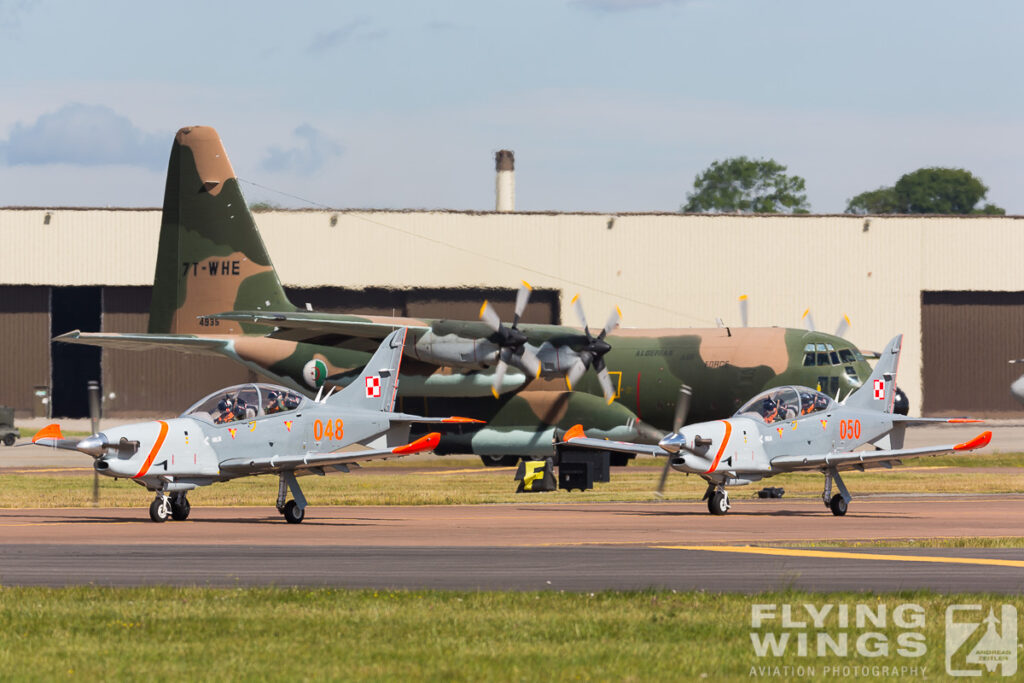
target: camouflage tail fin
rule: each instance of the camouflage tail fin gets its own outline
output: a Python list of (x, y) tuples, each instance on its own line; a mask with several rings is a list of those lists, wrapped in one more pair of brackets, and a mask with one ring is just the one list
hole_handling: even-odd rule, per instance
[(385, 338), (362, 371), (361, 376), (336, 394), (329, 397), (331, 403), (342, 406), (387, 412), (391, 412), (394, 406), (398, 387), (398, 378), (407, 328), (399, 328)]
[(180, 129), (176, 135), (169, 161), (148, 332), (186, 334), (230, 331), (210, 327), (200, 316), (235, 310), (296, 310), (286, 296), (245, 201), (225, 150), (216, 131), (210, 127), (196, 126)]
[(880, 356), (871, 375), (860, 388), (849, 396), (843, 403), (848, 407), (853, 407), (892, 413), (896, 390), (896, 377), (901, 349), (902, 335), (897, 335), (888, 344)]

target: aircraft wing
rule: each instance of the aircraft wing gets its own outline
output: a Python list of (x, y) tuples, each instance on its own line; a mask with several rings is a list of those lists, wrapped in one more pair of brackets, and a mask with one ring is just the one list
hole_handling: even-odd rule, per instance
[(859, 469), (896, 464), (901, 460), (919, 457), (969, 451), (984, 447), (991, 441), (992, 433), (987, 431), (964, 443), (906, 449), (884, 450), (871, 450), (813, 455), (795, 455), (777, 456), (771, 460), (772, 468), (780, 471), (816, 471), (833, 466), (840, 470)]
[(667, 456), (668, 452), (656, 445), (643, 444), (602, 439), (580, 436), (573, 436), (571, 431), (566, 434), (566, 440), (556, 444), (556, 448), (571, 448), (585, 450), (608, 451), (638, 455)]
[(55, 341), (125, 350), (150, 350), (156, 348), (171, 349), (188, 353), (217, 356), (223, 355), (219, 351), (229, 344), (230, 340), (222, 338), (177, 334), (121, 333), (96, 333), (74, 330), (53, 338)]
[(366, 461), (399, 457), (415, 453), (432, 450), (439, 444), (440, 433), (432, 432), (411, 443), (392, 448), (341, 452), (336, 452), (288, 456), (275, 456), (255, 458), (231, 458), (220, 463), (221, 472), (236, 474), (258, 474), (276, 472), (284, 470), (311, 470), (319, 468), (351, 464)]

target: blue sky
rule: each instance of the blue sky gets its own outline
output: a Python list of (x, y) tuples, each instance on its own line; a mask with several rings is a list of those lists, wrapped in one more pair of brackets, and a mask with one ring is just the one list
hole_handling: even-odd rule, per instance
[(715, 160), (737, 155), (773, 158), (806, 179), (809, 202), (816, 212), (840, 212), (849, 198), (923, 166), (966, 167), (989, 185), (988, 201), (1024, 215), (1024, 122), (1020, 67), (1024, 62), (1024, 4), (1004, 0), (975, 3), (927, 0), (849, 3), (789, 0), (587, 0), (303, 2), (80, 2), (0, 0), (0, 206), (157, 206), (161, 204), (166, 161), (175, 130), (199, 123), (218, 128), (248, 198), (299, 208), (313, 202), (335, 208), (494, 208), (493, 151), (508, 147), (517, 153), (517, 208), (522, 210), (675, 211), (684, 201), (696, 174)]

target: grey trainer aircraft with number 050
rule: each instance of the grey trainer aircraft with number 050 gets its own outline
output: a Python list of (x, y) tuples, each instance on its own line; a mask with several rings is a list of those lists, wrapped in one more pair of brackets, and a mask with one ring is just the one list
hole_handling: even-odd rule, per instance
[[(435, 431), (409, 442), (410, 424), (474, 422), (463, 417), (431, 418), (393, 412), (398, 386), (398, 377), (406, 331), (403, 327), (387, 336), (355, 382), (338, 392), (323, 389), (313, 400), (282, 386), (254, 383), (224, 388), (202, 399), (177, 418), (124, 425), (79, 440), (63, 438), (58, 424), (48, 425), (32, 438), (35, 444), (78, 451), (93, 456), (96, 472), (111, 477), (128, 479), (158, 494), (150, 507), (150, 517), (157, 522), (187, 519), (191, 509), (186, 493), (198, 487), (252, 475), (277, 474), (279, 478), (278, 510), (290, 524), (303, 521), (307, 504), (296, 476), (325, 473), (329, 470), (345, 472), (360, 462), (397, 457), (435, 449), (441, 435)], [(294, 498), (286, 501), (289, 488)]]
[(487, 422), (443, 434), (437, 453), (476, 453), (488, 464), (512, 464), (520, 456), (550, 456), (555, 432), (584, 421), (597, 436), (656, 443), (671, 426), (680, 384), (694, 386), (700, 399), (692, 406), (692, 419), (724, 417), (765, 388), (793, 384), (816, 386), (834, 397), (858, 388), (872, 370), (858, 349), (840, 337), (812, 330), (746, 327), (746, 301), (742, 301), (743, 328), (618, 329), (619, 313), (614, 310), (601, 332), (591, 333), (578, 297), (572, 303), (583, 329), (551, 324), (520, 324), (531, 290), (525, 284), (518, 292), (510, 325), (485, 301), (478, 321), (368, 316), (301, 311), (288, 300), (248, 208), (217, 131), (201, 126), (180, 129), (171, 150), (148, 333), (68, 332), (56, 340), (132, 350), (164, 348), (229, 358), (291, 389), (311, 395), (325, 385), (343, 387), (355, 380), (376, 344), (397, 326), (407, 327), (402, 400), (414, 399), (418, 413), (467, 415)]
[[(982, 422), (963, 418), (912, 418), (893, 413), (895, 380), (902, 337), (897, 335), (887, 346), (867, 383), (839, 404), (827, 395), (807, 387), (794, 386), (776, 387), (756, 396), (728, 419), (683, 426), (689, 393), (684, 390), (673, 431), (657, 445), (618, 442), (588, 437), (580, 424), (569, 431), (555, 449), (560, 452), (577, 450), (665, 456), (667, 461), (657, 491), (662, 493), (670, 469), (702, 477), (708, 484), (704, 497), (712, 514), (723, 515), (731, 508), (727, 487), (749, 484), (781, 473), (818, 470), (826, 476), (822, 500), (835, 516), (845, 515), (851, 496), (841, 477), (840, 471), (893, 466), (911, 458), (969, 451), (986, 446), (992, 438), (989, 430), (964, 443), (915, 448), (903, 448), (906, 427), (935, 422)], [(856, 450), (867, 444), (873, 449)], [(839, 491), (832, 494), (833, 482)]]

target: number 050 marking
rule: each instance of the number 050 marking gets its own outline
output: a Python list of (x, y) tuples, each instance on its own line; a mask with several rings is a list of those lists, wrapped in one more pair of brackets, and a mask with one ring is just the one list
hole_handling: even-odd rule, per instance
[(840, 420), (840, 438), (844, 440), (847, 439), (859, 439), (861, 434), (861, 424), (859, 419), (853, 419), (849, 420)]
[(341, 440), (344, 434), (343, 425), (343, 419), (339, 419), (322, 421), (318, 419), (313, 422), (313, 434), (314, 440), (319, 441), (325, 438), (331, 440)]

